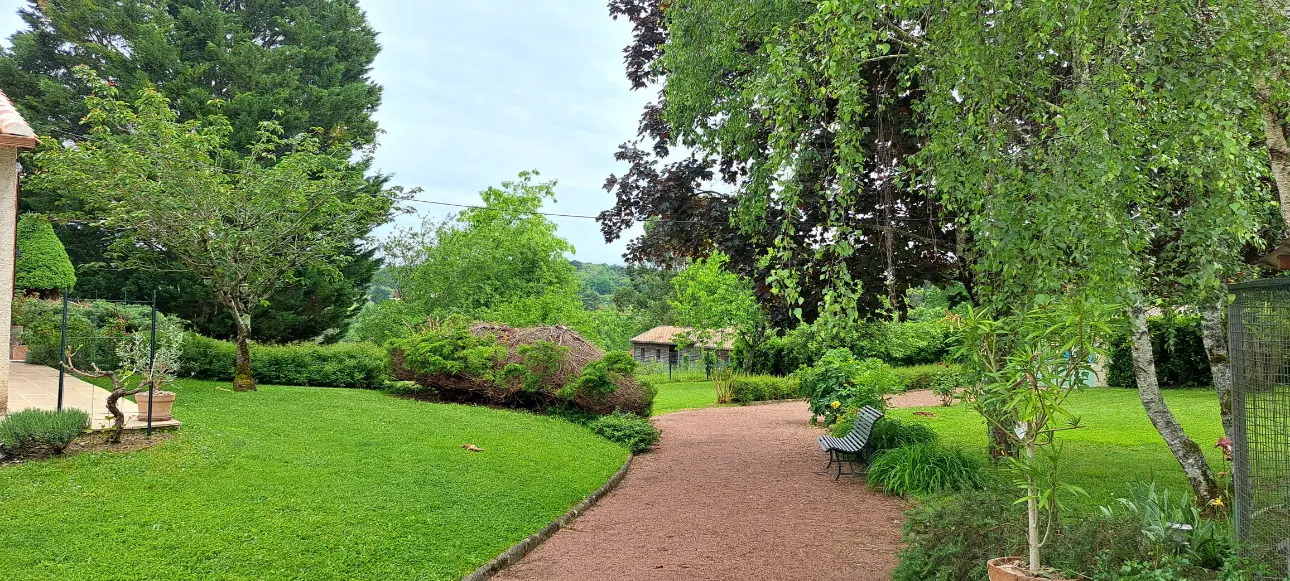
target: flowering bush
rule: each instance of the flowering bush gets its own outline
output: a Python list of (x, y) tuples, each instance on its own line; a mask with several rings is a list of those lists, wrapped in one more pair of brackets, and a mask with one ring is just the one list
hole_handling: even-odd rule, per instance
[(801, 393), (809, 398), (811, 410), (816, 418), (823, 418), (825, 425), (830, 425), (848, 411), (869, 405), (882, 410), (887, 406), (883, 395), (898, 391), (903, 387), (903, 380), (892, 368), (880, 359), (873, 358), (858, 360), (847, 349), (834, 349), (827, 352), (814, 367), (804, 368), (795, 374), (799, 382)]

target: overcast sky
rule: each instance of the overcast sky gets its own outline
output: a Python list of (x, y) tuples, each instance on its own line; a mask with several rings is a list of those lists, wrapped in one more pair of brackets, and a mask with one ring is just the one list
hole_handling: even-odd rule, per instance
[[(606, 176), (625, 169), (611, 158), (618, 144), (634, 136), (637, 118), (649, 94), (629, 91), (621, 60), (621, 50), (630, 40), (630, 23), (609, 19), (604, 0), (507, 0), (435, 1), (359, 0), (382, 46), (371, 77), (384, 87), (383, 101), (376, 117), (385, 132), (376, 155), (376, 168), (392, 175), (394, 184), (423, 188), (422, 199), (469, 204), (479, 202), (477, 192), (527, 169), (539, 169), (544, 179), (557, 179), (557, 203), (550, 212), (593, 215), (612, 205), (612, 196), (601, 189)], [(593, 220), (556, 218), (561, 235), (573, 242), (578, 260), (620, 263), (625, 240), (606, 245)], [(22, 0), (0, 0), (0, 36), (6, 39), (22, 25), (15, 13)], [(415, 204), (425, 215), (445, 216), (452, 208)], [(416, 222), (411, 216), (399, 221)]]

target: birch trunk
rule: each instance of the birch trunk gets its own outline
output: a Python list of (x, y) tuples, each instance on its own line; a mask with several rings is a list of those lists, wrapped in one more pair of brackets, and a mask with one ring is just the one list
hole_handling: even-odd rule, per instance
[(1130, 309), (1132, 356), (1139, 394), (1147, 415), (1181, 466), (1193, 490), (1197, 504), (1207, 508), (1210, 502), (1219, 496), (1218, 486), (1200, 447), (1187, 435), (1166, 404), (1159, 388), (1150, 336), (1147, 326), (1145, 307), (1139, 299)]
[(1232, 396), (1232, 379), (1227, 338), (1223, 324), (1223, 313), (1226, 301), (1224, 291), (1218, 298), (1201, 307), (1202, 321), (1202, 337), (1212, 375), (1213, 384), (1220, 406), (1220, 414), (1225, 437), (1231, 438), (1233, 431)]
[(1290, 234), (1290, 145), (1287, 141), (1281, 117), (1271, 103), (1265, 98), (1260, 98), (1260, 107), (1265, 133), (1265, 137), (1270, 160), (1270, 170), (1277, 189), (1280, 202), (1280, 212), (1283, 222), (1283, 233)]
[[(1027, 476), (1027, 510), (1029, 571), (1031, 575), (1039, 575), (1041, 567), (1039, 529), (1038, 498), (1038, 492), (1034, 477), (1034, 475)], [(1032, 441), (1026, 441), (1025, 447), (1027, 459), (1033, 467), (1036, 457), (1036, 444)]]

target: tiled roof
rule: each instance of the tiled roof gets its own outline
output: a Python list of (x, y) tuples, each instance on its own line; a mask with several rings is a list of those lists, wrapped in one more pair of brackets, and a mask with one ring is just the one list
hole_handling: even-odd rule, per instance
[(28, 142), (27, 146), (35, 145), (36, 135), (31, 128), (4, 93), (0, 90), (0, 136), (7, 136), (19, 138), (18, 140), (10, 140), (9, 145), (17, 145)]
[[(632, 343), (643, 343), (677, 345), (676, 339), (678, 335), (685, 336), (694, 332), (693, 328), (687, 327), (669, 326), (665, 325), (653, 328), (631, 339)], [(715, 341), (703, 347), (728, 350), (733, 348), (735, 333), (733, 329), (725, 329), (716, 332)]]

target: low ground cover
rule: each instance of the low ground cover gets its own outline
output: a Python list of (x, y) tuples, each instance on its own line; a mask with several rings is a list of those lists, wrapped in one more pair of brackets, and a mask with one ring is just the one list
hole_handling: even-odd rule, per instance
[[(150, 449), (127, 453), (87, 452), (68, 457), (0, 468), (0, 567), (8, 579), (414, 579), (457, 579), (541, 527), (604, 483), (623, 462), (627, 451), (581, 427), (559, 419), (479, 407), (429, 404), (394, 398), (373, 391), (264, 386), (258, 392), (231, 394), (224, 383), (181, 381), (175, 413), (186, 425), (169, 439)], [(463, 444), (475, 444), (483, 452), (464, 451)]]
[[(1088, 388), (1071, 395), (1070, 408), (1086, 427), (1062, 433), (1062, 468), (1066, 482), (1082, 487), (1090, 494), (1087, 498), (1070, 500), (1091, 514), (1100, 505), (1109, 505), (1130, 492), (1130, 486), (1154, 480), (1161, 486), (1180, 491), (1190, 490), (1177, 463), (1146, 416), (1135, 390), (1115, 388)], [(1184, 427), (1205, 452), (1215, 471), (1227, 470), (1222, 451), (1213, 447), (1222, 434), (1215, 393), (1206, 389), (1179, 389), (1165, 391), (1165, 399)], [(985, 458), (987, 441), (985, 421), (973, 410), (962, 404), (951, 406), (887, 410), (888, 417), (925, 422), (937, 431), (944, 445), (963, 447)]]

